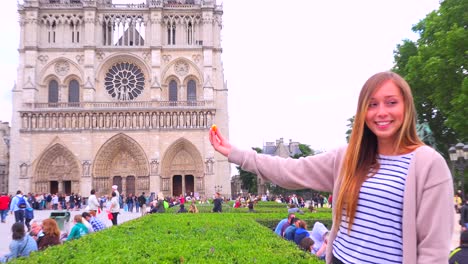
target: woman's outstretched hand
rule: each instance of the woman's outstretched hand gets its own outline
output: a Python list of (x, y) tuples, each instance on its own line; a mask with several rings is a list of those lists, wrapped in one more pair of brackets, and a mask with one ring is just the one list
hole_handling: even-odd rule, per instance
[(209, 133), (209, 139), (214, 149), (223, 155), (227, 157), (231, 151), (232, 146), (231, 145), (228, 140), (225, 139), (219, 131), (219, 130), (216, 125), (213, 125), (210, 130)]

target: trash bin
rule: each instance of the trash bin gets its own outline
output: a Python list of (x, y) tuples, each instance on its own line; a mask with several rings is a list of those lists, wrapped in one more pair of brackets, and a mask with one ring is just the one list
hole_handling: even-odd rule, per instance
[(69, 222), (70, 218), (70, 212), (66, 211), (55, 211), (50, 213), (50, 218), (55, 220), (57, 223), (61, 231), (64, 231), (65, 223), (65, 222)]

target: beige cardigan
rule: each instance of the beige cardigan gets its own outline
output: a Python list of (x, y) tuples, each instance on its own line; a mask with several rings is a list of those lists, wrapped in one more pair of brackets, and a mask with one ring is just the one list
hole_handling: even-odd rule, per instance
[[(405, 187), (403, 209), (403, 263), (408, 264), (443, 264), (448, 263), (451, 241), (454, 225), (453, 190), (452, 176), (448, 167), (442, 156), (430, 147), (424, 146), (416, 150), (409, 169)], [(333, 192), (333, 202), (335, 202), (340, 186), (339, 174), (346, 149), (345, 147), (317, 155), (299, 159), (283, 158), (268, 155), (258, 154), (252, 150), (243, 151), (233, 147), (228, 158), (230, 162), (240, 165), (242, 169), (252, 172), (263, 178), (288, 189), (299, 189), (308, 188), (320, 191)], [(333, 241), (336, 236), (335, 225), (331, 230), (327, 252), (327, 263), (331, 263)]]

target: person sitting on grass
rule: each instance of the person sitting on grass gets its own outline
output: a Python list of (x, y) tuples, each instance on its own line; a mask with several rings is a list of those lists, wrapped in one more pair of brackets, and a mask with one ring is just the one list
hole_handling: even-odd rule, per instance
[(42, 236), (40, 240), (37, 241), (39, 250), (43, 250), (50, 246), (57, 245), (61, 244), (60, 237), (60, 231), (59, 227), (57, 223), (54, 219), (48, 218), (49, 219), (45, 219), (42, 223), (42, 231), (44, 235)]
[(189, 213), (197, 213), (199, 212), (197, 206), (196, 206), (194, 201), (193, 200), (189, 208)]
[(12, 240), (9, 247), (10, 253), (3, 256), (0, 260), (1, 263), (5, 263), (15, 258), (26, 256), (29, 256), (31, 252), (38, 250), (37, 244), (35, 240), (28, 234), (26, 234), (25, 227), (22, 222), (17, 222), (12, 225), (11, 232), (12, 230)]
[(74, 218), (74, 222), (75, 224), (71, 230), (66, 240), (69, 241), (80, 238), (85, 235), (88, 234), (88, 228), (83, 224), (81, 215), (75, 215)]
[(177, 213), (187, 213), (188, 212), (186, 208), (185, 210), (184, 204), (180, 204), (180, 208)]
[(314, 241), (309, 237), (304, 237), (300, 242), (298, 246), (299, 246), (299, 248), (309, 253), (311, 253), (312, 247), (313, 249)]
[(310, 235), (308, 231), (307, 230), (307, 225), (305, 221), (301, 220), (300, 220), (296, 222), (296, 227), (297, 227), (295, 231), (294, 242), (298, 245), (299, 245), (302, 239), (306, 237), (310, 237)]

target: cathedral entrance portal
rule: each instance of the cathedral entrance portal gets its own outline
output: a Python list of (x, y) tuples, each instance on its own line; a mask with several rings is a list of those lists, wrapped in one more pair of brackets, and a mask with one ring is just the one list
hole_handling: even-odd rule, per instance
[(197, 149), (191, 142), (183, 138), (181, 138), (172, 144), (167, 151), (162, 160), (161, 183), (161, 189), (165, 196), (166, 195), (178, 196), (181, 194), (193, 194), (197, 192), (200, 196), (205, 194), (203, 176), (204, 178), (204, 164), (199, 151)]
[(137, 194), (144, 192), (149, 193), (150, 188), (149, 175), (149, 166), (148, 161), (144, 152), (140, 145), (135, 140), (124, 134), (118, 134), (111, 138), (101, 147), (96, 156), (93, 168), (93, 187), (99, 194), (110, 194), (112, 185), (117, 185), (120, 193), (124, 191), (126, 196), (130, 193)]
[(75, 155), (64, 146), (58, 143), (45, 150), (38, 160), (37, 165), (35, 165), (34, 182), (35, 180), (33, 191), (37, 193), (53, 193), (70, 194), (73, 192), (80, 192), (80, 167), (79, 163), (76, 159)]

